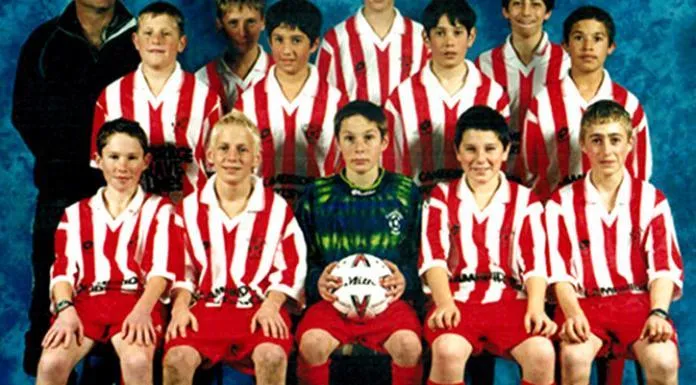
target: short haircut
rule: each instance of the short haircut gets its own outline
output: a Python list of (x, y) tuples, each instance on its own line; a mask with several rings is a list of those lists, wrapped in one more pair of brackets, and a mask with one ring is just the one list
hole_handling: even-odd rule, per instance
[(510, 129), (504, 117), (497, 111), (487, 106), (479, 105), (467, 109), (458, 119), (456, 124), (455, 141), (455, 145), (458, 150), (465, 132), (469, 130), (490, 131), (494, 133), (503, 145), (503, 148), (507, 148), (511, 141)]
[(148, 144), (148, 139), (146, 134), (142, 128), (137, 122), (123, 118), (119, 118), (105, 123), (101, 126), (97, 135), (96, 142), (97, 154), (102, 157), (102, 151), (107, 145), (110, 138), (116, 134), (125, 134), (137, 140), (142, 148), (144, 153), (148, 153), (149, 149)]
[(580, 142), (583, 143), (590, 128), (597, 125), (613, 123), (618, 123), (623, 127), (629, 141), (632, 136), (632, 120), (630, 115), (622, 105), (612, 100), (601, 100), (591, 105), (582, 116), (580, 130)]
[(322, 15), (320, 10), (313, 4), (306, 0), (281, 0), (269, 7), (266, 13), (265, 20), (268, 36), (270, 36), (277, 27), (285, 26), (291, 28), (297, 28), (307, 36), (312, 44), (320, 37), (322, 22)]
[(228, 126), (232, 126), (239, 127), (246, 130), (251, 135), (254, 154), (260, 154), (261, 150), (261, 136), (258, 128), (244, 113), (238, 110), (232, 110), (232, 111), (223, 116), (214, 126), (212, 130), (206, 147), (209, 148), (216, 142), (222, 128)]
[(450, 23), (453, 25), (459, 24), (464, 26), (470, 34), (476, 23), (476, 14), (466, 0), (431, 0), (422, 13), (422, 23), (428, 37), (432, 29), (436, 27), (440, 18), (445, 15), (448, 17)]
[(227, 12), (231, 9), (236, 8), (248, 7), (259, 12), (263, 18), (265, 7), (265, 0), (215, 0), (217, 17), (221, 20)]
[[(543, 0), (544, 3), (546, 7), (547, 13), (551, 11), (552, 11), (555, 6), (555, 0)], [(502, 8), (507, 9), (511, 0), (502, 0)]]
[(361, 100), (356, 100), (348, 103), (341, 108), (336, 114), (334, 118), (334, 133), (336, 140), (338, 140), (342, 123), (346, 119), (358, 115), (363, 117), (368, 121), (376, 124), (382, 138), (385, 138), (387, 134), (387, 123), (386, 116), (382, 108), (372, 102)]
[(609, 13), (603, 9), (595, 6), (581, 6), (573, 11), (565, 20), (563, 24), (563, 39), (564, 43), (568, 43), (573, 26), (578, 22), (585, 20), (595, 20), (601, 23), (605, 26), (607, 32), (609, 43), (610, 45), (614, 43), (616, 28), (613, 19)]
[(138, 27), (139, 29), (141, 20), (144, 15), (152, 15), (152, 17), (163, 15), (167, 15), (174, 19), (182, 36), (185, 35), (185, 19), (183, 14), (177, 7), (170, 3), (163, 1), (156, 1), (145, 6), (138, 15)]

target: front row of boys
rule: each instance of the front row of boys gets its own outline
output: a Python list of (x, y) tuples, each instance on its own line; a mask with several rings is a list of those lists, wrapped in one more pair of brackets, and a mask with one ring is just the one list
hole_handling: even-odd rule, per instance
[[(410, 179), (382, 170), (378, 161), (388, 142), (382, 109), (365, 101), (349, 102), (336, 116), (335, 134), (346, 166), (339, 174), (313, 182), (298, 203), (297, 220), (288, 204), (253, 175), (261, 160), (260, 133), (241, 112), (231, 112), (215, 125), (205, 155), (215, 173), (202, 190), (189, 195), (175, 209), (164, 199), (144, 192), (137, 182), (150, 160), (145, 134), (136, 123), (121, 119), (104, 124), (98, 136), (96, 160), (108, 184), (92, 197), (68, 207), (56, 233), (57, 258), (52, 269), (51, 293), (56, 316), (45, 340), (36, 384), (64, 384), (71, 370), (97, 342), (112, 343), (120, 358), (124, 384), (151, 384), (153, 353), (165, 335), (164, 384), (190, 384), (196, 367), (223, 361), (257, 376), (257, 383), (284, 384), (288, 355), (292, 348), (289, 309), (302, 304), (303, 284), (311, 304), (297, 330), (300, 359), (298, 375), (304, 384), (328, 384), (328, 356), (340, 344), (358, 341), (392, 356), (393, 384), (420, 384), (420, 334), (432, 348), (432, 366), (427, 384), (461, 384), (467, 358), (484, 350), (516, 360), (522, 367), (522, 384), (553, 384), (555, 354), (551, 340), (560, 324), (560, 359), (563, 384), (587, 384), (593, 357), (608, 354), (636, 357), (645, 370), (649, 384), (677, 384), (677, 336), (668, 314), (670, 302), (681, 295), (683, 268), (667, 198), (650, 184), (630, 177), (623, 164), (633, 142), (630, 115), (617, 103), (605, 100), (592, 105), (583, 117), (581, 144), (592, 165), (587, 177), (555, 192), (545, 208), (529, 189), (507, 180), (501, 169), (510, 148), (510, 134), (502, 115), (483, 105), (469, 109), (458, 119), (454, 146), (464, 176), (436, 186), (423, 208), (421, 225), (419, 194)], [(386, 312), (364, 323), (345, 320), (329, 305), (339, 281), (330, 273), (334, 262), (347, 254), (367, 250), (385, 258), (394, 274), (382, 283), (394, 300)], [(423, 331), (413, 306), (421, 276), (429, 300)], [(542, 311), (547, 284), (551, 284), (560, 308), (552, 322)], [(165, 333), (167, 315), (161, 301), (173, 296), (171, 319)], [(422, 242), (416, 263), (417, 234), (420, 230)]]

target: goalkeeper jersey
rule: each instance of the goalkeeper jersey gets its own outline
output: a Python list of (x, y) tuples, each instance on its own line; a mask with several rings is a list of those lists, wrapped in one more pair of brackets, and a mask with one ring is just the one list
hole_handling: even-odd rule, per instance
[(318, 279), (327, 264), (356, 253), (366, 253), (395, 263), (406, 277), (406, 290), (401, 299), (414, 301), (420, 297), (420, 284), (417, 274), (417, 262), (419, 239), (421, 198), (417, 188), (409, 177), (389, 172), (382, 169), (376, 182), (368, 188), (361, 188), (354, 185), (345, 177), (344, 172), (316, 180), (308, 187), (298, 203), (296, 216), (304, 233), (308, 247), (308, 272), (305, 284), (308, 305), (320, 300), (317, 287)]

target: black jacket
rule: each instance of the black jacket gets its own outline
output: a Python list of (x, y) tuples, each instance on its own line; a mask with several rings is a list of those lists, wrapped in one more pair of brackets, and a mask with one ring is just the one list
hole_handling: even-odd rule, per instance
[(34, 180), (41, 197), (50, 198), (75, 199), (91, 195), (103, 181), (100, 173), (89, 166), (92, 125), (94, 106), (101, 90), (116, 79), (136, 69), (140, 59), (133, 45), (131, 35), (135, 28), (135, 20), (122, 3), (117, 2), (114, 18), (105, 32), (105, 42), (100, 49), (93, 47), (84, 36), (76, 14), (76, 7), (73, 1), (61, 15), (36, 28), (22, 47), (18, 63), (14, 92), (12, 117), (13, 123), (35, 158)]

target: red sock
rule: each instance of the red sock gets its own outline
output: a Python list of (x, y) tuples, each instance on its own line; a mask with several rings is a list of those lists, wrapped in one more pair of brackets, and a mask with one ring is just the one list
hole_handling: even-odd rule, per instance
[(298, 363), (297, 376), (300, 384), (305, 385), (325, 385), (329, 384), (329, 374), (330, 360), (328, 360), (322, 364), (312, 366), (308, 364), (300, 357), (298, 357)]
[(464, 382), (460, 382), (453, 384), (443, 384), (435, 382), (428, 378), (426, 385), (465, 385), (465, 383)]
[(392, 381), (392, 385), (418, 385), (422, 383), (422, 364), (419, 362), (416, 366), (410, 367), (402, 367), (392, 362), (391, 367)]
[[(535, 384), (531, 382), (524, 380), (522, 380), (521, 383), (521, 385), (543, 385), (541, 384)], [(550, 385), (555, 385), (555, 382), (550, 383), (552, 384), (547, 384)]]

